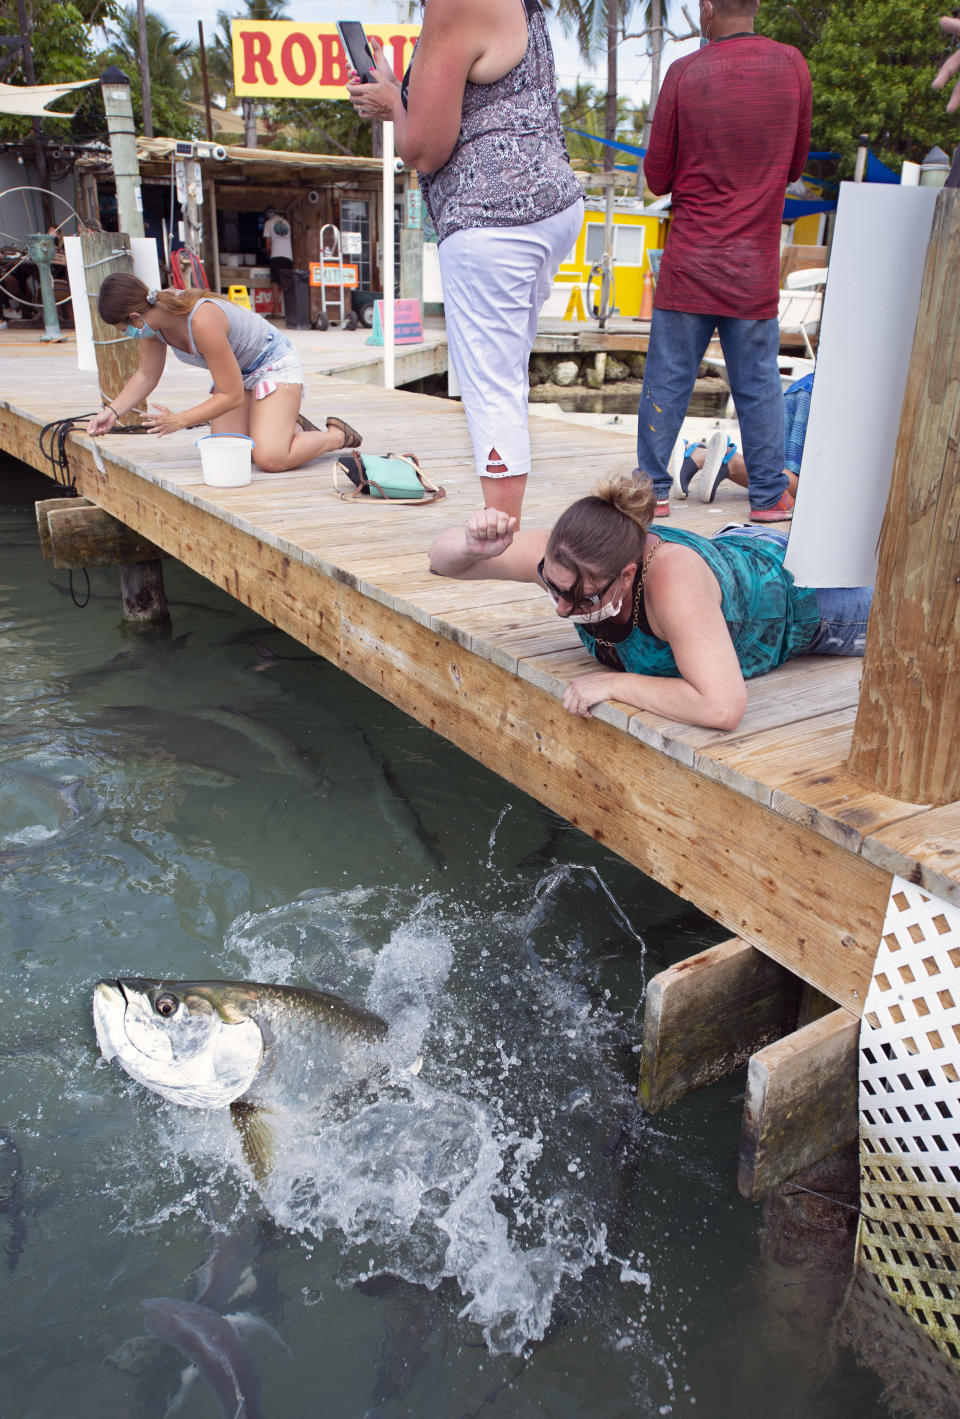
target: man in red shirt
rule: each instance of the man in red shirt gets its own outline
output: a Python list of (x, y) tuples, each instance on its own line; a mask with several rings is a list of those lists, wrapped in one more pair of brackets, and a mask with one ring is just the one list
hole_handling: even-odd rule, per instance
[(646, 183), (655, 194), (672, 193), (672, 220), (658, 279), (638, 421), (638, 468), (650, 476), (657, 491), (657, 516), (669, 516), (671, 479), (667, 464), (688, 408), (697, 371), (715, 328), (718, 332), (739, 420), (742, 448), (748, 472), (752, 522), (789, 520), (794, 504), (784, 472), (784, 409), (778, 369), (780, 228), (786, 185), (801, 176), (808, 151), (811, 114), (811, 81), (800, 51), (752, 33), (758, 0), (700, 0), (700, 29), (708, 44), (670, 65), (659, 96), (644, 165)]

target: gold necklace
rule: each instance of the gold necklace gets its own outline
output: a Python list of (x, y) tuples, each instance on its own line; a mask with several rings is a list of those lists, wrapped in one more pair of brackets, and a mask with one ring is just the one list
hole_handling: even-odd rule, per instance
[[(664, 539), (658, 538), (657, 542), (646, 558), (641, 560), (639, 574), (636, 583), (630, 630), (635, 629), (639, 626), (640, 614), (640, 608), (646, 572), (656, 553), (663, 544)], [(594, 635), (593, 638), (595, 642), (611, 648), (623, 643), (622, 641), (613, 641)]]

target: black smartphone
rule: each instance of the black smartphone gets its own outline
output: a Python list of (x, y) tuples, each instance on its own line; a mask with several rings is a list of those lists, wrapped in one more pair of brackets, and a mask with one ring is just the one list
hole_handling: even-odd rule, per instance
[(362, 22), (349, 20), (336, 22), (336, 27), (342, 44), (352, 68), (359, 74), (361, 82), (369, 82), (369, 71), (375, 67), (375, 60), (366, 37)]

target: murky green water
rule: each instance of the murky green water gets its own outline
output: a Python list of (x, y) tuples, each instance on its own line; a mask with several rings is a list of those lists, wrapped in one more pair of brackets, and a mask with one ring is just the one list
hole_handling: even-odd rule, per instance
[[(180, 1387), (185, 1358), (145, 1333), (144, 1299), (194, 1300), (268, 1323), (243, 1332), (269, 1419), (423, 1416), (702, 1416), (881, 1417), (880, 1382), (831, 1338), (817, 1278), (773, 1266), (761, 1253), (762, 1213), (734, 1193), (742, 1077), (647, 1120), (633, 1106), (644, 979), (719, 937), (717, 928), (528, 799), (175, 564), (164, 570), (174, 622), (170, 639), (134, 639), (121, 633), (115, 572), (93, 570), (87, 609), (73, 606), (66, 577), (38, 555), (32, 504), (50, 485), (9, 462), (0, 466), (0, 905), (2, 909), (0, 1211), (4, 1419), (161, 1419)], [(126, 975), (313, 983), (381, 1011), (399, 1062), (423, 1055), (420, 1078), (330, 1120), (299, 1099), (265, 1189), (253, 1184), (227, 1117), (180, 1109), (141, 1089), (98, 1055), (90, 1015), (95, 980)], [(203, 1378), (181, 1400), (185, 1419), (221, 1413)]]

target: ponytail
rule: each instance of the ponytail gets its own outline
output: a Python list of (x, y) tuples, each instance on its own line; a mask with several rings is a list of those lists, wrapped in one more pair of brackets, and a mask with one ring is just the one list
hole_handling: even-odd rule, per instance
[(571, 592), (575, 600), (582, 590), (582, 575), (588, 569), (602, 582), (616, 575), (631, 562), (641, 560), (646, 535), (654, 515), (656, 496), (650, 479), (645, 475), (614, 474), (601, 479), (590, 496), (580, 499), (564, 511), (553, 527), (545, 553), (578, 578)]
[(183, 291), (150, 289), (143, 281), (129, 273), (117, 272), (106, 277), (98, 295), (98, 314), (109, 325), (124, 325), (132, 313), (144, 314), (156, 305), (171, 314), (188, 314), (199, 301), (205, 299), (225, 301), (225, 297), (204, 289), (192, 288)]

